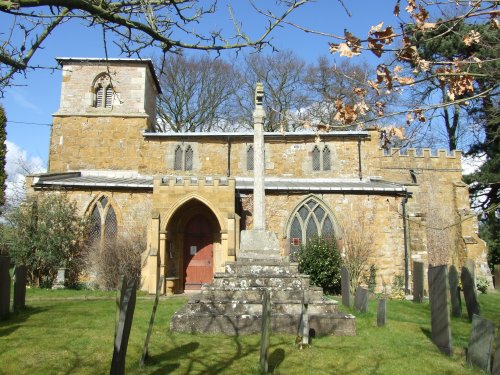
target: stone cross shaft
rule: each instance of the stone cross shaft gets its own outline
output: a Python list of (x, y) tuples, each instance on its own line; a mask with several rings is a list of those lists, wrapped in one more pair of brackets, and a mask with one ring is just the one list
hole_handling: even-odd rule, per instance
[(253, 207), (254, 223), (253, 221), (254, 230), (265, 230), (266, 226), (265, 219), (265, 189), (264, 185), (265, 175), (265, 151), (263, 126), (266, 114), (263, 105), (264, 92), (262, 83), (257, 83), (255, 93), (255, 108), (253, 113), (254, 127), (254, 198)]

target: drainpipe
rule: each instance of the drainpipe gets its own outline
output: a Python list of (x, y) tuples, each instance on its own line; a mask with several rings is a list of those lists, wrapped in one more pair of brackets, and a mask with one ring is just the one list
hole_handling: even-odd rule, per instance
[(227, 138), (228, 149), (227, 154), (227, 177), (230, 177), (231, 175), (231, 159), (230, 161), (231, 153), (231, 141), (229, 135)]
[(408, 201), (408, 192), (406, 191), (403, 199), (401, 204), (402, 204), (403, 221), (404, 239), (404, 249), (405, 271), (405, 294), (409, 294), (409, 257), (408, 250), (407, 227), (406, 204)]
[(359, 135), (358, 138), (358, 165), (359, 177), (360, 181), (361, 181), (363, 177), (362, 175), (362, 171), (361, 154), (361, 139)]

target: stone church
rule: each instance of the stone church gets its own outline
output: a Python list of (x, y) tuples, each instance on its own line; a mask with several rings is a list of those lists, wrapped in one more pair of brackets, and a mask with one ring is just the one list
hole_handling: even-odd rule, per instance
[[(88, 216), (95, 230), (91, 233), (102, 242), (122, 231), (147, 230), (147, 244), (143, 254), (142, 289), (154, 293), (160, 276), (165, 276), (162, 293), (181, 293), (210, 282), (215, 272), (224, 272), (225, 263), (238, 259), (241, 231), (253, 226), (253, 171), (254, 149), (252, 132), (216, 133), (164, 133), (155, 131), (156, 99), (161, 90), (151, 60), (121, 59), (58, 58), (62, 71), (61, 105), (53, 116), (48, 173), (28, 177), (27, 184), (31, 195), (47, 191), (63, 191), (77, 203), (82, 215)], [(477, 220), (471, 215), (467, 185), (462, 182), (461, 153), (429, 150), (382, 150), (377, 129), (363, 131), (271, 133), (265, 133), (265, 215), (268, 229), (277, 234), (282, 255), (287, 256), (295, 252), (312, 237), (335, 235), (341, 248), (346, 230), (369, 234), (370, 256), (366, 266), (375, 265), (377, 290), (392, 286), (397, 278), (411, 274), (413, 260), (430, 262), (429, 228), (436, 224), (428, 218), (436, 208), (452, 224), (449, 233), (451, 247), (446, 261), (460, 266), (468, 260), (475, 261), (477, 274), (488, 274), (485, 243), (477, 236)]]

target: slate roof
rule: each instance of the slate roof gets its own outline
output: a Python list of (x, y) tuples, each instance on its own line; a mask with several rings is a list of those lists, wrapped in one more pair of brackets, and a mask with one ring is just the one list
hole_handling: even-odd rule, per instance
[[(96, 172), (76, 172), (34, 175), (34, 188), (59, 188), (63, 187), (70, 188), (97, 188), (120, 189), (132, 189), (153, 190), (153, 177), (126, 172)], [(367, 192), (390, 193), (406, 193), (406, 186), (399, 184), (382, 180), (372, 179), (357, 180), (355, 179), (301, 178), (267, 177), (265, 183), (266, 191), (303, 191), (342, 192)], [(253, 178), (247, 177), (236, 177), (236, 190), (249, 191), (253, 190)], [(202, 180), (211, 180), (211, 179), (204, 176)], [(185, 179), (193, 179), (193, 177), (186, 176)]]

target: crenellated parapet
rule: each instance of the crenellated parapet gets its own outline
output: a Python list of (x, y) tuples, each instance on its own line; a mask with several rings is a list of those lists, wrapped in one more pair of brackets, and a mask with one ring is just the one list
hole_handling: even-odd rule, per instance
[(229, 186), (234, 188), (235, 184), (235, 180), (232, 178), (223, 177), (203, 176), (174, 176), (170, 175), (161, 177), (159, 186), (186, 186), (184, 187), (192, 186), (201, 187), (208, 186), (212, 187), (213, 186), (217, 187), (220, 186)]
[(427, 148), (420, 149), (412, 148), (407, 149), (393, 148), (387, 150), (380, 150), (383, 154), (381, 161), (381, 168), (424, 169), (461, 171), (461, 163), (462, 151), (458, 150), (454, 150), (450, 152), (444, 149), (434, 150)]

